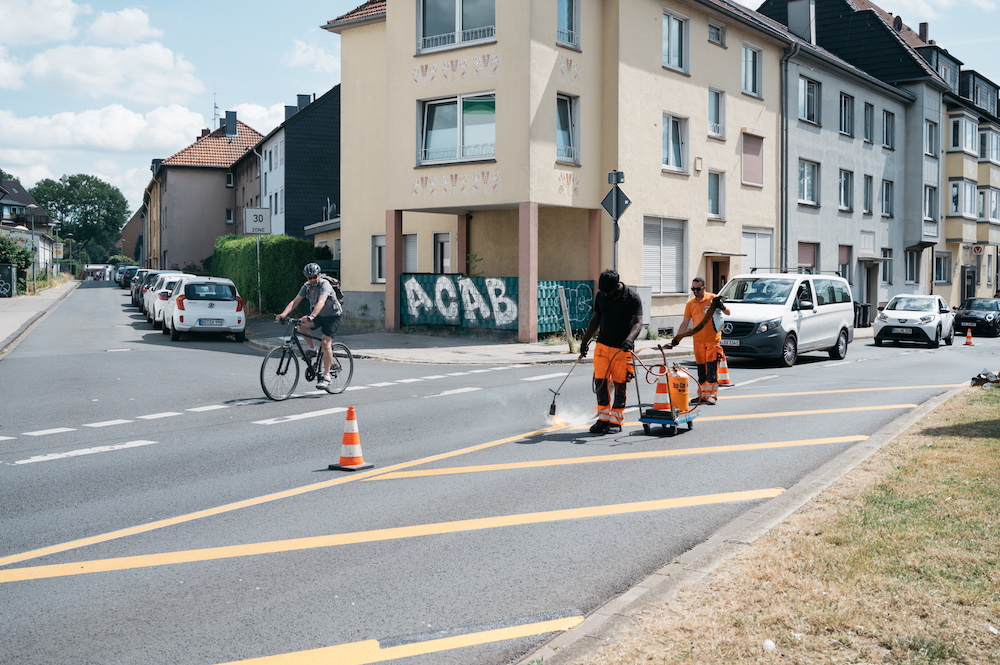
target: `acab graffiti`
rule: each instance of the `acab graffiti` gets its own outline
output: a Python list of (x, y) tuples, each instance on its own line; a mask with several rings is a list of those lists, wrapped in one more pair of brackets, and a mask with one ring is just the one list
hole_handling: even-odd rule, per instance
[(402, 310), (404, 322), (424, 324), (443, 323), (468, 327), (516, 328), (518, 316), (518, 306), (516, 300), (516, 285), (513, 290), (514, 298), (507, 294), (508, 286), (507, 281), (501, 278), (473, 278), (450, 275), (431, 275), (426, 278), (434, 279), (431, 294), (416, 276), (410, 276), (404, 281)]

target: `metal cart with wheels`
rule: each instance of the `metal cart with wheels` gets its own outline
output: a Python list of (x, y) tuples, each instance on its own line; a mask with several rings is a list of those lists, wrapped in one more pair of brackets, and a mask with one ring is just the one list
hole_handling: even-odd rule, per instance
[[(658, 425), (663, 428), (661, 433), (665, 432), (671, 436), (677, 435), (679, 425), (686, 424), (688, 430), (693, 430), (693, 421), (697, 417), (699, 400), (693, 407), (686, 411), (682, 411), (671, 403), (673, 398), (668, 389), (667, 393), (669, 410), (650, 408), (643, 408), (639, 387), (639, 380), (636, 374), (636, 388), (640, 411), (640, 421), (643, 425), (644, 433), (648, 435), (652, 433), (652, 425)], [(663, 356), (663, 372), (667, 371), (666, 357), (662, 346), (657, 346)], [(687, 370), (675, 364), (673, 369), (684, 373), (689, 377), (694, 378)], [(697, 386), (697, 378), (694, 382)]]

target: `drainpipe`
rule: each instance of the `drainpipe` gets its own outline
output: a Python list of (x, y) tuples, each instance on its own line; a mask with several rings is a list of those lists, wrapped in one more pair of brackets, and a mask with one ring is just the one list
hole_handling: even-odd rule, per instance
[(786, 271), (788, 267), (788, 156), (788, 115), (787, 111), (788, 99), (788, 63), (790, 59), (798, 54), (801, 49), (800, 44), (796, 42), (786, 51), (781, 60), (781, 158), (779, 221), (780, 244), (779, 257), (779, 271)]

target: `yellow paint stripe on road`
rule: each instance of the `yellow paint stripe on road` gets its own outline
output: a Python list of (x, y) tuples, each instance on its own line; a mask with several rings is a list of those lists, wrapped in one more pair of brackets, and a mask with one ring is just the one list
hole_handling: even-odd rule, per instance
[(624, 461), (677, 456), (772, 449), (839, 443), (850, 443), (868, 440), (868, 435), (846, 436), (778, 442), (717, 446), (708, 446), (684, 449), (652, 451), (531, 461), (525, 462), (507, 463), (393, 472), (366, 479), (368, 481), (436, 476), (469, 473), (561, 466), (590, 463)]
[(410, 538), (605, 516), (609, 516), (722, 503), (773, 498), (785, 491), (779, 487), (768, 489), (725, 493), (630, 503), (597, 506), (453, 521), (339, 534), (154, 554), (0, 570), (0, 583), (53, 578), (85, 574), (126, 570), (233, 558)]
[(923, 385), (915, 386), (901, 386), (866, 388), (840, 389), (830, 390), (759, 394), (741, 395), (730, 395), (720, 392), (719, 399), (729, 400), (755, 398), (831, 394), (902, 390), (927, 389), (948, 389), (968, 385), (964, 383), (958, 384)]
[(222, 665), (363, 665), (475, 646), (496, 642), (570, 630), (584, 621), (582, 615), (558, 619), (414, 643), (382, 648), (376, 640), (370, 640), (322, 648), (239, 661), (232, 661)]
[(186, 522), (213, 516), (269, 502), (292, 497), (354, 481), (362, 480), (376, 474), (412, 467), (478, 451), (503, 444), (546, 433), (563, 428), (561, 425), (539, 430), (436, 455), (379, 469), (359, 473), (284, 491), (270, 494), (137, 526), (85, 538), (0, 558), (0, 566), (7, 565), (39, 557), (146, 532)]
[[(739, 420), (761, 418), (815, 415), (837, 413), (866, 412), (871, 411), (901, 409), (909, 409), (916, 408), (917, 404), (896, 404), (894, 405), (879, 405), (875, 406), (811, 410), (780, 412), (743, 414), (716, 416), (698, 416), (697, 422), (731, 420)], [(637, 422), (635, 426), (641, 424)]]

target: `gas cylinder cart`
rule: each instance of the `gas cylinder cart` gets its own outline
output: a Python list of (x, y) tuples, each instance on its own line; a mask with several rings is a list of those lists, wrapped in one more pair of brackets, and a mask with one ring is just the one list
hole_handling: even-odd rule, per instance
[(646, 383), (655, 383), (657, 388), (652, 408), (643, 409), (641, 398), (638, 393), (639, 379), (636, 375), (637, 394), (640, 406), (640, 420), (647, 435), (651, 433), (653, 425), (659, 425), (671, 436), (677, 435), (679, 425), (687, 423), (687, 430), (693, 429), (693, 421), (697, 417), (700, 398), (692, 407), (689, 396), (689, 379), (698, 385), (697, 379), (686, 369), (675, 363), (672, 367), (668, 366), (663, 345), (657, 345), (663, 358), (663, 363), (646, 368)]

